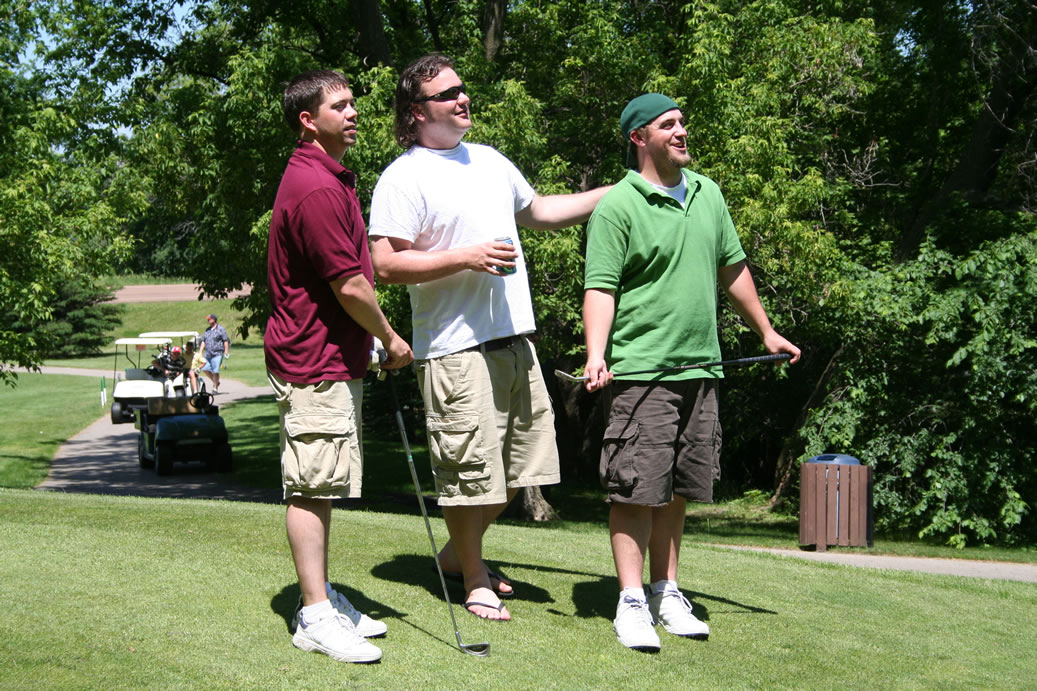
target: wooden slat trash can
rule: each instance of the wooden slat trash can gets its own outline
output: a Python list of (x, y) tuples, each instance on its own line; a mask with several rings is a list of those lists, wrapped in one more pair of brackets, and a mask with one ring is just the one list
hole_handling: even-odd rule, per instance
[(824, 454), (812, 458), (801, 464), (799, 541), (801, 546), (816, 545), (817, 551), (825, 551), (829, 545), (850, 546), (873, 546), (872, 468), (862, 464), (854, 457), (841, 454)]

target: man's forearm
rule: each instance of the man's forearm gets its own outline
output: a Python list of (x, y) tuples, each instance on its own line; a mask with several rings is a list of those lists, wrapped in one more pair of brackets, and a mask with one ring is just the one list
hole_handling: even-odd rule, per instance
[(589, 289), (585, 291), (583, 310), (584, 329), (588, 360), (603, 360), (614, 318), (615, 306), (614, 292), (597, 289)]
[(605, 186), (579, 193), (542, 196), (537, 195), (531, 204), (516, 214), (516, 218), (520, 225), (537, 230), (547, 230), (567, 227), (585, 222), (590, 216), (599, 200), (607, 193), (611, 186)]
[(722, 287), (738, 313), (762, 340), (774, 329), (759, 299), (758, 293), (753, 279), (746, 263), (742, 262), (718, 269), (718, 278)]
[(373, 288), (365, 276), (361, 273), (357, 273), (332, 281), (331, 286), (340, 304), (347, 313), (352, 318), (364, 329), (386, 343), (390, 341), (395, 334), (380, 308)]
[(404, 284), (411, 285), (440, 279), (468, 269), (467, 258), (463, 247), (449, 250), (434, 251), (406, 250), (372, 253), (372, 258), (378, 279), (384, 284)]

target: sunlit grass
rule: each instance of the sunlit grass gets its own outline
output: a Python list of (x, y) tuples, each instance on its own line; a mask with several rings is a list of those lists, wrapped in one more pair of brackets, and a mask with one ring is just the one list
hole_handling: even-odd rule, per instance
[(28, 488), (37, 485), (47, 477), (52, 458), (61, 444), (107, 412), (107, 408), (101, 406), (100, 389), (100, 378), (73, 376), (44, 375), (24, 372), (18, 374), (17, 387), (0, 386), (0, 411), (4, 417), (0, 428), (0, 487)]
[[(388, 623), (389, 635), (377, 641), (385, 656), (378, 666), (347, 665), (293, 648), (288, 625), (299, 593), (284, 534), (284, 510), (282, 506), (236, 502), (128, 498), (0, 490), (0, 593), (6, 606), (0, 610), (0, 688), (429, 688), (791, 688), (1030, 688), (1037, 674), (1031, 643), (1037, 636), (1037, 595), (1031, 584), (853, 568), (708, 547), (685, 538), (679, 580), (698, 613), (713, 629), (708, 642), (681, 639), (659, 631), (664, 647), (654, 656), (627, 650), (616, 642), (611, 623), (618, 594), (606, 531), (553, 530), (531, 525), (497, 525), (486, 534), (486, 558), (514, 581), (517, 596), (507, 603), (514, 620), (505, 624), (480, 621), (460, 609), (461, 587), (451, 584), (458, 626), (465, 643), (490, 642), (491, 655), (483, 660), (459, 653), (421, 517), (413, 514), (335, 509), (329, 575), (358, 607)], [(446, 540), (443, 522), (434, 515), (431, 521), (438, 541)], [(47, 584), (61, 584), (56, 597)]]

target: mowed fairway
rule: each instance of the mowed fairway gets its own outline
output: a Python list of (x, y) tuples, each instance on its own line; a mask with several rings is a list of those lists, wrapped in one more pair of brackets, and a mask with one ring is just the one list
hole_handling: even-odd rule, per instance
[[(287, 626), (299, 592), (284, 537), (282, 506), (244, 503), (67, 495), (20, 490), (0, 490), (0, 628), (0, 688), (319, 688), (337, 686), (395, 688), (941, 688), (1026, 688), (1037, 678), (1032, 642), (1037, 639), (1037, 588), (1032, 584), (830, 566), (685, 542), (681, 566), (681, 584), (714, 633), (708, 642), (685, 641), (661, 632), (664, 648), (655, 656), (620, 648), (611, 629), (617, 589), (605, 532), (501, 525), (488, 533), (487, 552), (514, 582), (519, 596), (508, 604), (515, 619), (507, 624), (483, 622), (455, 607), (464, 642), (491, 642), (491, 657), (482, 660), (458, 652), (419, 516), (335, 510), (331, 576), (360, 608), (388, 622), (381, 665), (346, 665), (292, 648)], [(433, 519), (438, 540), (446, 538), (441, 520)]]

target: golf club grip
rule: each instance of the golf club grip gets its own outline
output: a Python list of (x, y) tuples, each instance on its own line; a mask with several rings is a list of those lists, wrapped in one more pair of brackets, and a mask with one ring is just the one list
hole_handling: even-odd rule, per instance
[(740, 358), (732, 360), (717, 361), (692, 365), (681, 365), (664, 368), (651, 369), (619, 373), (614, 373), (613, 377), (622, 377), (642, 374), (657, 373), (669, 371), (677, 371), (704, 368), (716, 366), (742, 366), (756, 363), (786, 360), (793, 358), (790, 353), (777, 353), (765, 355)]

